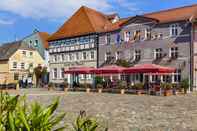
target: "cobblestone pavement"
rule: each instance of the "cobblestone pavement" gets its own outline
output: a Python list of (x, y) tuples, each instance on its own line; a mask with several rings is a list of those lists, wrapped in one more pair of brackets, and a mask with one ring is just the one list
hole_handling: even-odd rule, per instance
[[(61, 104), (58, 111), (63, 111), (67, 112), (66, 122), (71, 123), (76, 117), (80, 110), (85, 110), (89, 115), (98, 117), (99, 121), (105, 126), (108, 126), (109, 131), (136, 131), (141, 130), (146, 131), (197, 131), (197, 95), (193, 94), (178, 96), (163, 97), (155, 96), (151, 96), (143, 95), (145, 96), (129, 95), (109, 94), (105, 93), (101, 94), (91, 93), (90, 94), (84, 93), (73, 93), (71, 92), (66, 94), (50, 92), (44, 91), (41, 93), (39, 90), (38, 96), (35, 90), (33, 95), (31, 91), (31, 95), (27, 97), (31, 101), (35, 100), (45, 104), (49, 104), (56, 96), (60, 96), (61, 100)], [(41, 95), (43, 92), (46, 95)]]

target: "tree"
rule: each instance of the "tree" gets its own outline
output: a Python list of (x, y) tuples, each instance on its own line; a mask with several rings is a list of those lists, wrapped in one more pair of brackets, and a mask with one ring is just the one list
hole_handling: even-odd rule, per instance
[(41, 65), (38, 65), (35, 69), (34, 67), (34, 72), (36, 79), (36, 87), (39, 87), (41, 82), (42, 75), (43, 71), (43, 69)]

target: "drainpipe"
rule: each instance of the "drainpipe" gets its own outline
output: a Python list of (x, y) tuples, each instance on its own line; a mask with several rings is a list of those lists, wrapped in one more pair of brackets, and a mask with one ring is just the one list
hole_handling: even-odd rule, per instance
[(191, 41), (190, 46), (190, 77), (189, 82), (190, 88), (189, 86), (189, 91), (193, 91), (193, 84), (194, 78), (193, 80), (193, 75), (194, 71), (193, 73), (194, 69), (194, 48), (193, 50), (194, 46), (193, 43), (194, 45), (194, 34), (193, 36), (194, 30), (194, 25), (192, 21), (191, 23), (191, 39), (190, 43)]
[(98, 69), (99, 66), (99, 36), (100, 35), (96, 34), (96, 48), (97, 56), (96, 65)]

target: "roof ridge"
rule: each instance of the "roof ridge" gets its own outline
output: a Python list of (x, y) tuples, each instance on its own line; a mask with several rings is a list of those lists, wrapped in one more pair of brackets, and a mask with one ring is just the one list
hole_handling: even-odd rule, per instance
[(143, 14), (143, 16), (146, 15), (150, 15), (154, 14), (161, 13), (169, 11), (179, 10), (180, 9), (192, 7), (197, 6), (197, 4), (193, 4), (191, 5), (190, 5), (179, 7), (166, 9), (158, 11), (156, 11), (148, 13)]

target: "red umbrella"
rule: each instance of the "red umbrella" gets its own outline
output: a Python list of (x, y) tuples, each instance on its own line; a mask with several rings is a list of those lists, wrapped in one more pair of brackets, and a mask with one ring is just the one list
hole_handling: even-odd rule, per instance
[(65, 74), (91, 74), (94, 69), (95, 68), (89, 67), (74, 67), (72, 68), (67, 69), (69, 70), (65, 70)]
[(114, 65), (110, 65), (108, 66), (104, 66), (104, 67), (93, 70), (94, 73), (97, 74), (114, 74), (123, 73), (123, 72), (126, 68), (120, 66)]
[(162, 66), (154, 64), (139, 64), (141, 65), (137, 65), (133, 67), (128, 68), (123, 71), (126, 73), (171, 73), (175, 71), (175, 68), (167, 67)]

